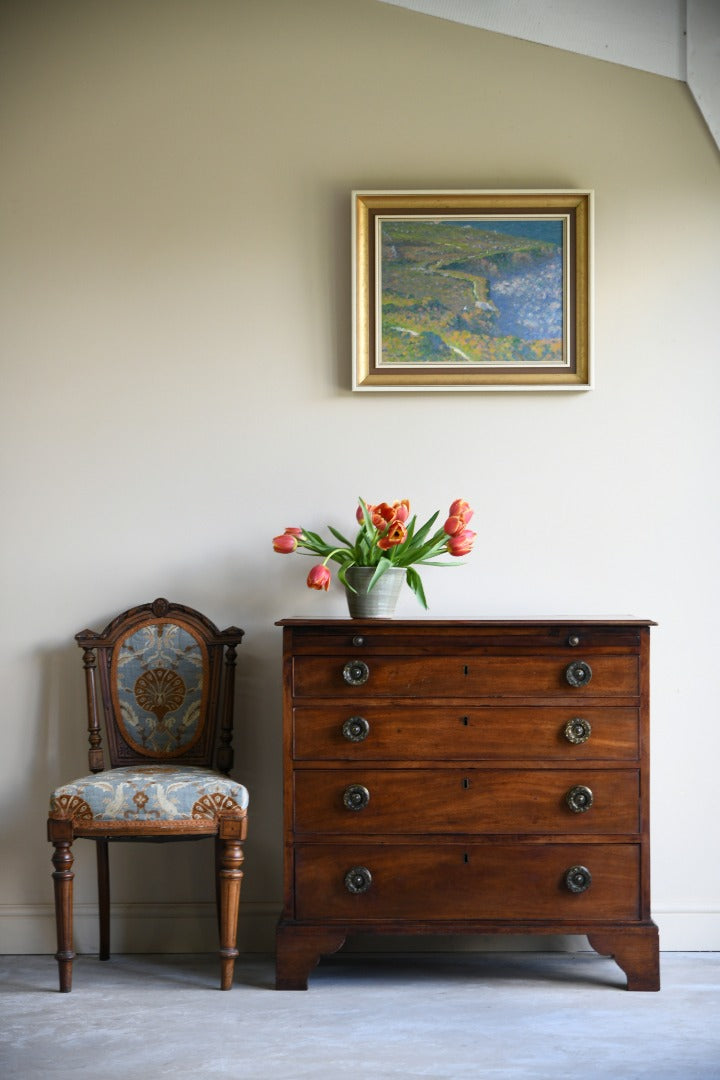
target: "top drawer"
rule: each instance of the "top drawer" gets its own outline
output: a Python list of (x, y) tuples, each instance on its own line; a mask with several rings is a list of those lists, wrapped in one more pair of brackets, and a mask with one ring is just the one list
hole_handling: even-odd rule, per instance
[(349, 651), (343, 655), (299, 655), (292, 659), (292, 691), (295, 698), (373, 698), (457, 698), (480, 697), (503, 698), (549, 696), (636, 696), (639, 692), (639, 656), (634, 653), (567, 653), (544, 655), (454, 655), (436, 656), (370, 655)]
[(627, 653), (639, 650), (644, 623), (597, 623), (593, 622), (565, 623), (491, 623), (421, 620), (344, 620), (323, 622), (284, 620), (286, 652), (298, 655), (344, 655), (356, 649), (359, 655), (499, 655), (555, 652), (572, 655), (585, 651), (599, 653)]

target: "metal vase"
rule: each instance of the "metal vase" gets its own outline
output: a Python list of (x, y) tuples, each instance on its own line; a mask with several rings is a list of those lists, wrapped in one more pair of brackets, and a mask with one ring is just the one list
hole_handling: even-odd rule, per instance
[(405, 568), (392, 568), (386, 571), (368, 594), (367, 588), (375, 571), (374, 567), (353, 566), (346, 571), (347, 580), (356, 591), (346, 590), (347, 599), (350, 616), (354, 618), (387, 618), (393, 616), (402, 586), (405, 580)]

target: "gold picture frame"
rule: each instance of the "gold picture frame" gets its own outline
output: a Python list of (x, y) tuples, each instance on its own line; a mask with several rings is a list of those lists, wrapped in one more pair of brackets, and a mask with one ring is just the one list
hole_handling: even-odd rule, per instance
[(591, 389), (591, 304), (593, 191), (501, 191), (353, 191), (352, 196), (353, 296), (353, 391), (574, 391)]

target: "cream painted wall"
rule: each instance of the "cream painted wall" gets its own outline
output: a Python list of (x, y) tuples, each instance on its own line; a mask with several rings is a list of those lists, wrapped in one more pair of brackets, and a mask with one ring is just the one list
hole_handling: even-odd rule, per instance
[[(477, 507), (478, 549), (462, 570), (428, 570), (425, 581), (433, 616), (633, 614), (656, 619), (652, 667), (654, 905), (664, 948), (720, 948), (720, 830), (714, 797), (720, 738), (714, 683), (719, 648), (718, 497), (720, 168), (717, 150), (684, 84), (364, 0), (244, 0), (90, 2), (19, 0), (1, 7), (2, 223), (2, 688), (0, 951), (54, 951), (49, 850), (43, 835), (47, 794), (55, 784), (85, 770), (83, 687), (74, 632), (160, 594), (202, 608), (220, 624), (242, 624), (238, 771), (253, 795), (243, 913), (243, 946), (268, 948), (280, 898), (280, 638), (273, 621), (288, 614), (342, 615), (343, 596), (311, 594), (303, 585), (308, 563), (273, 555), (269, 539), (288, 524), (350, 523), (358, 494), (371, 499), (410, 497), (423, 516), (462, 495)], [(596, 191), (596, 390), (583, 394), (351, 394), (349, 194), (352, 188), (590, 187)], [(208, 851), (182, 845), (114, 851), (117, 943), (120, 948), (212, 947)], [(77, 844), (78, 947), (95, 947), (92, 845)], [(400, 614), (421, 614), (408, 591)]]

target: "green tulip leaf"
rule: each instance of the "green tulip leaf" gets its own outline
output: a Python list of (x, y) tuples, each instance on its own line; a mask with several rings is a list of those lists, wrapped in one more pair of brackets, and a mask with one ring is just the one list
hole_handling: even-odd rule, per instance
[(423, 587), (422, 581), (418, 573), (413, 568), (408, 567), (406, 571), (406, 576), (407, 584), (415, 594), (422, 607), (427, 610), (428, 606)]

